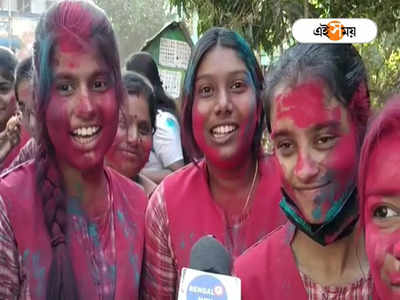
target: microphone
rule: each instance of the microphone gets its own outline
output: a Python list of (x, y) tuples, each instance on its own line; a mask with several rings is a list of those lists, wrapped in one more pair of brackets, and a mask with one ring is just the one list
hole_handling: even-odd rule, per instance
[(178, 294), (178, 300), (241, 300), (241, 282), (239, 278), (230, 276), (233, 264), (231, 255), (222, 244), (211, 235), (207, 235), (199, 239), (192, 248), (190, 258), (190, 268), (182, 268), (181, 277)]
[(196, 242), (192, 248), (190, 258), (190, 268), (206, 272), (226, 275), (230, 275), (232, 270), (232, 258), (224, 246), (211, 235), (208, 235), (201, 238)]

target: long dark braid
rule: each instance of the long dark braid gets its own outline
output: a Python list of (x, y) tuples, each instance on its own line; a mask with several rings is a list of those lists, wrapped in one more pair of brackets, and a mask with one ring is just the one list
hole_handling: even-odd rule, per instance
[(102, 10), (93, 4), (85, 1), (63, 1), (53, 5), (42, 17), (36, 29), (36, 34), (34, 46), (34, 97), (39, 123), (38, 151), (36, 159), (36, 180), (37, 190), (41, 192), (41, 198), (46, 226), (49, 234), (52, 251), (52, 261), (47, 280), (46, 299), (58, 299), (73, 300), (79, 298), (76, 281), (66, 241), (67, 229), (67, 219), (66, 206), (67, 200), (62, 175), (57, 166), (54, 147), (51, 142), (45, 121), (47, 108), (50, 101), (53, 81), (52, 62), (55, 47), (61, 37), (61, 33), (70, 35), (79, 41), (88, 42), (95, 46), (112, 72), (117, 101), (122, 101), (123, 95), (118, 49), (114, 33), (110, 23)]

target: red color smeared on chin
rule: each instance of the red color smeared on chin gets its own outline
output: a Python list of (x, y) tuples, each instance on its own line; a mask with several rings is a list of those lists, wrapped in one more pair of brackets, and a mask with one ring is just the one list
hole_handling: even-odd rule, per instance
[[(366, 248), (371, 270), (376, 288), (381, 299), (389, 300), (400, 299), (400, 188), (399, 184), (400, 180), (400, 155), (398, 151), (400, 148), (400, 133), (393, 132), (380, 138), (371, 154), (368, 164), (365, 188), (364, 220), (365, 224)], [(392, 211), (397, 213), (397, 215), (385, 218), (373, 216), (378, 207), (389, 207)]]

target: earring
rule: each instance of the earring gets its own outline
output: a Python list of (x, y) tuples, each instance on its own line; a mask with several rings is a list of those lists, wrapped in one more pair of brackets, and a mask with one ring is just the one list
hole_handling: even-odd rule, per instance
[(269, 130), (264, 130), (262, 140), (262, 144), (264, 152), (265, 153), (269, 155), (273, 155), (274, 153), (274, 149), (273, 142), (268, 131)]

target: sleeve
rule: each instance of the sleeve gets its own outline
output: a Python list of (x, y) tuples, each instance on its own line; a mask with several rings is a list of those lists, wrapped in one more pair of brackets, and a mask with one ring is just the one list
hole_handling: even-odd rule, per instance
[(142, 291), (141, 299), (164, 300), (175, 300), (177, 275), (176, 267), (172, 249), (168, 226), (169, 226), (165, 202), (163, 198), (163, 185), (160, 185), (155, 191), (150, 199), (145, 218), (145, 242), (142, 284), (141, 293)]
[(165, 168), (174, 163), (180, 160), (183, 160), (183, 155), (180, 134), (180, 129), (179, 124), (175, 117), (171, 113), (165, 112), (160, 112), (157, 114), (157, 118), (156, 125), (157, 127), (153, 137), (153, 147), (154, 151), (164, 167)]
[(20, 293), (19, 263), (19, 258), (16, 243), (11, 225), (9, 219), (7, 215), (6, 207), (2, 197), (0, 195), (0, 299), (17, 299)]

